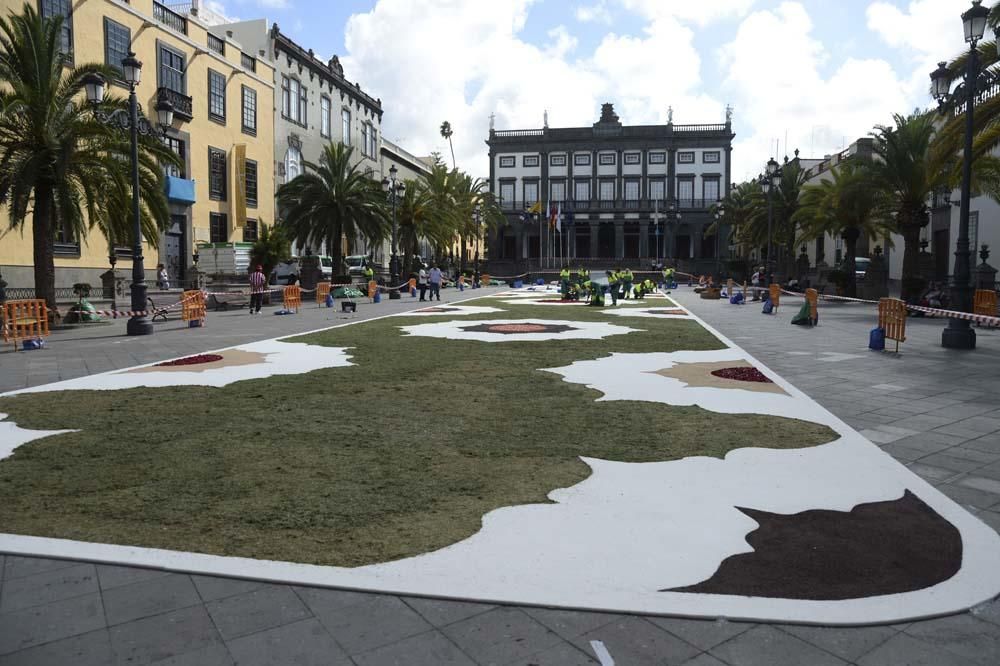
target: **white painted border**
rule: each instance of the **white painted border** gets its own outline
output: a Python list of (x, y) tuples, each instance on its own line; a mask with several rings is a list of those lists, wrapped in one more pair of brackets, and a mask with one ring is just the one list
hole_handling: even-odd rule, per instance
[[(828, 423), (845, 437), (824, 449), (845, 442), (865, 452), (875, 464), (896, 475), (925, 502), (960, 530), (963, 540), (963, 568), (952, 579), (927, 589), (908, 593), (841, 601), (809, 601), (720, 595), (655, 592), (601, 588), (597, 590), (575, 589), (520, 588), (508, 584), (489, 594), (448, 590), (449, 578), (430, 576), (400, 580), (381, 571), (394, 563), (352, 569), (212, 555), (7, 534), (0, 535), (0, 552), (20, 555), (70, 559), (112, 564), (150, 567), (179, 572), (248, 578), (274, 582), (341, 588), (373, 592), (462, 599), (496, 603), (565, 607), (589, 610), (705, 618), (725, 617), (736, 620), (792, 622), (801, 624), (846, 625), (880, 624), (916, 620), (962, 611), (994, 598), (1000, 591), (1000, 569), (997, 565), (1000, 548), (1000, 536), (942, 493), (912, 473), (869, 442), (833, 414), (826, 412)], [(745, 356), (793, 396), (822, 407), (750, 355)], [(278, 340), (295, 337), (392, 316), (396, 313), (284, 336)], [(726, 337), (688, 310), (693, 318), (730, 348), (741, 349)], [(484, 516), (484, 524), (521, 507), (504, 507)], [(749, 448), (732, 451), (729, 456), (753, 456), (770, 450)], [(573, 491), (593, 480), (593, 476), (571, 488), (553, 491), (550, 496)], [(402, 561), (419, 560), (434, 553)], [(677, 463), (701, 460), (691, 457)]]

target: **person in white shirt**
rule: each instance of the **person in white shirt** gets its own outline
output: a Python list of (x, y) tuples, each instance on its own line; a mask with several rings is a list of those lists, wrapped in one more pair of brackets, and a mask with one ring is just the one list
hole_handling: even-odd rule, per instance
[(435, 263), (432, 267), (429, 273), (428, 278), (430, 286), (430, 300), (434, 300), (435, 295), (438, 301), (440, 301), (440, 291), (442, 280), (442, 273)]
[(420, 294), (419, 300), (424, 302), (428, 285), (428, 278), (427, 271), (421, 265), (418, 275), (417, 281)]

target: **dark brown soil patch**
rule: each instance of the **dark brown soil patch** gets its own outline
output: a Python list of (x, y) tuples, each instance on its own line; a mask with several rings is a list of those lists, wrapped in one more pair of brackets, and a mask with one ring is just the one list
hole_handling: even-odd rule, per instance
[(558, 333), (577, 330), (575, 327), (565, 325), (527, 323), (513, 323), (511, 324), (487, 324), (473, 325), (462, 327), (462, 331), (473, 332), (480, 332), (509, 335), (518, 334), (551, 333)]
[(713, 371), (711, 374), (718, 377), (739, 381), (765, 383), (772, 383), (770, 379), (760, 372), (757, 368), (751, 367), (731, 367)]
[(959, 530), (907, 489), (901, 499), (858, 505), (849, 512), (814, 510), (788, 515), (737, 507), (761, 526), (747, 536), (747, 541), (755, 551), (726, 558), (712, 577), (695, 585), (663, 591), (684, 592), (812, 600), (846, 600), (908, 592), (927, 588), (949, 579), (958, 572), (962, 561), (962, 542)]
[(422, 309), (415, 311), (421, 313), (444, 313), (462, 311), (458, 308), (448, 307), (440, 306), (442, 307), (432, 307)]

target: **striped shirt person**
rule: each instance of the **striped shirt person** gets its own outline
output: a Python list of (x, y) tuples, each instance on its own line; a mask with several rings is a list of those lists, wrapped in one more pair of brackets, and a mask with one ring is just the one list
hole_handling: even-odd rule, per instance
[(251, 291), (250, 314), (259, 314), (262, 306), (264, 293), (266, 292), (266, 277), (263, 272), (263, 266), (258, 264), (249, 277)]

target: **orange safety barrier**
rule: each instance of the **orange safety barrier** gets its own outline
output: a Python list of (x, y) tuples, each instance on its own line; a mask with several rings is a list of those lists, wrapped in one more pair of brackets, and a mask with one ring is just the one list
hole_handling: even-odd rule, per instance
[(207, 309), (204, 292), (200, 290), (189, 290), (183, 292), (182, 299), (182, 320), (186, 322), (197, 321), (203, 326), (205, 322)]
[(285, 310), (293, 310), (298, 313), (301, 303), (301, 288), (297, 285), (288, 285), (283, 290), (283, 306)]
[(992, 290), (976, 290), (974, 296), (974, 313), (978, 315), (984, 315), (993, 317), (998, 316), (998, 304), (997, 293)]
[(376, 293), (378, 289), (378, 283), (374, 280), (370, 280), (368, 283), (367, 293), (369, 299), (374, 299)]
[(771, 284), (769, 287), (769, 297), (773, 307), (773, 311), (776, 312), (779, 306), (781, 289), (780, 285), (776, 284)]
[(896, 352), (898, 353), (900, 343), (905, 341), (905, 327), (907, 312), (905, 303), (901, 300), (892, 298), (880, 298), (878, 312), (878, 326), (885, 331), (885, 338), (896, 341)]
[(490, 282), (490, 275), (486, 273), (482, 273), (480, 277), (480, 286), (489, 286)]
[(331, 293), (331, 282), (319, 282), (316, 286), (316, 302), (319, 307), (325, 304), (326, 298)]
[(810, 288), (805, 290), (805, 298), (810, 307), (810, 316), (811, 324), (814, 326), (818, 324), (818, 292), (816, 289)]
[(13, 343), (16, 352), (19, 341), (39, 338), (49, 336), (48, 314), (46, 302), (41, 299), (32, 299), (30, 300), (20, 300), (6, 301), (0, 311), (0, 325), (2, 329), (4, 341)]
[(413, 293), (413, 292), (416, 288), (417, 282), (416, 278), (410, 278), (408, 281), (408, 289), (411, 294)]

